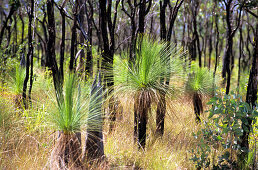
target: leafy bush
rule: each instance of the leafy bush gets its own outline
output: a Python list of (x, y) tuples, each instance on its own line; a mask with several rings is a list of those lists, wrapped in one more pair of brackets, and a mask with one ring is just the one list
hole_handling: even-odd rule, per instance
[[(236, 161), (236, 155), (242, 152), (249, 152), (240, 146), (240, 138), (243, 134), (243, 132), (247, 130), (241, 126), (241, 123), (248, 124), (248, 119), (252, 119), (254, 124), (258, 115), (258, 113), (256, 109), (253, 110), (247, 103), (242, 100), (241, 96), (235, 95), (232, 91), (230, 95), (226, 95), (221, 98), (217, 94), (207, 103), (212, 106), (209, 112), (208, 122), (204, 122), (203, 128), (196, 133), (198, 134), (194, 134), (195, 138), (199, 141), (197, 144), (197, 150), (192, 150), (193, 156), (191, 159), (196, 164), (196, 168), (199, 169), (203, 167), (209, 167), (211, 163), (211, 156), (213, 155), (212, 167), (215, 169), (236, 168), (242, 160)], [(254, 132), (252, 128), (250, 133)], [(219, 150), (222, 150), (222, 152), (218, 153)]]

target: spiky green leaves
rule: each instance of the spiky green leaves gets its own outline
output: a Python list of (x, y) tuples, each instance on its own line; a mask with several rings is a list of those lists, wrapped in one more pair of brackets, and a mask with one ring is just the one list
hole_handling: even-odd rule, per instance
[(25, 69), (22, 67), (18, 65), (16, 65), (15, 76), (13, 78), (13, 90), (16, 95), (21, 94), (22, 94), (23, 90), (23, 82), (25, 78)]
[(117, 64), (122, 66), (116, 67), (114, 71), (116, 83), (119, 86), (118, 91), (127, 93), (129, 92), (138, 93), (141, 91), (148, 91), (155, 95), (158, 95), (157, 91), (162, 91), (166, 93), (169, 93), (173, 90), (165, 84), (160, 82), (161, 77), (169, 80), (172, 76), (182, 72), (183, 68), (183, 60), (181, 59), (183, 54), (182, 50), (178, 50), (166, 44), (152, 39), (148, 37), (143, 37), (141, 44), (138, 44), (139, 48), (136, 53), (135, 63), (133, 64), (127, 62), (123, 60), (119, 60)]
[[(50, 124), (54, 129), (62, 131), (66, 134), (82, 131), (80, 130), (84, 129), (85, 131), (88, 121), (94, 120), (94, 117), (99, 117), (99, 115), (102, 115), (101, 109), (97, 106), (98, 102), (93, 102), (98, 99), (90, 97), (88, 93), (90, 88), (87, 86), (81, 87), (76, 78), (74, 74), (69, 74), (66, 78), (64, 82), (64, 86), (63, 91), (57, 99), (55, 103), (56, 109), (51, 111), (48, 117)], [(101, 121), (94, 121), (94, 124), (101, 124)], [(90, 100), (92, 101), (90, 106)], [(91, 114), (88, 114), (90, 110)], [(91, 107), (91, 109), (88, 108)]]
[(193, 62), (191, 69), (190, 73), (189, 73), (185, 88), (186, 88), (186, 92), (190, 93), (191, 94), (197, 93), (200, 95), (208, 95), (212, 93), (213, 87), (213, 76), (212, 74), (207, 68), (203, 67), (199, 67), (194, 63)]

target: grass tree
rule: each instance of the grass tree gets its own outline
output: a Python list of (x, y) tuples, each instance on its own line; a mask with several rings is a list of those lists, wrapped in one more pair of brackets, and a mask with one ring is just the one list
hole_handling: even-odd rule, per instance
[(90, 119), (88, 119), (87, 124), (87, 133), (85, 146), (86, 146), (85, 154), (85, 158), (89, 161), (95, 160), (97, 161), (101, 161), (104, 157), (103, 132), (102, 134), (103, 117), (102, 112), (103, 92), (103, 88), (101, 85), (101, 75), (99, 72), (98, 77), (96, 74), (94, 82), (92, 84), (90, 97), (89, 110), (89, 115)]
[(211, 95), (213, 91), (213, 78), (212, 74), (208, 69), (204, 67), (200, 67), (195, 63), (193, 63), (189, 74), (188, 76), (188, 80), (186, 82), (185, 89), (187, 93), (191, 96), (194, 108), (194, 110), (196, 117), (196, 121), (199, 122), (201, 121), (200, 116), (200, 115), (203, 111), (202, 96), (207, 95)]
[(116, 90), (119, 95), (132, 96), (134, 104), (134, 136), (137, 141), (139, 147), (145, 148), (146, 142), (146, 132), (147, 128), (148, 116), (152, 104), (158, 102), (160, 98), (160, 94), (162, 93), (170, 95), (172, 94), (173, 90), (165, 84), (160, 82), (161, 77), (168, 77), (168, 75), (173, 75), (180, 70), (180, 65), (182, 68), (180, 57), (177, 53), (174, 57), (175, 51), (170, 48), (167, 44), (154, 40), (148, 37), (143, 37), (142, 42), (137, 46), (141, 47), (137, 50), (134, 64), (126, 62), (125, 60), (120, 60), (121, 63), (117, 64), (121, 66), (116, 68), (115, 69), (114, 73), (116, 73), (115, 80)]
[[(51, 168), (64, 169), (83, 168), (82, 159), (82, 151), (81, 144), (76, 134), (81, 131), (86, 130), (88, 122), (98, 116), (97, 116), (100, 112), (96, 111), (89, 117), (89, 96), (83, 95), (85, 91), (90, 90), (87, 88), (81, 88), (76, 80), (75, 75), (71, 73), (65, 80), (64, 84), (63, 93), (56, 93), (57, 99), (55, 103), (56, 109), (51, 112), (48, 117), (48, 121), (52, 127), (60, 132), (60, 133), (51, 155), (50, 163)], [(81, 99), (83, 96), (83, 100)], [(94, 111), (94, 105), (93, 108)]]
[(25, 76), (25, 69), (19, 65), (16, 65), (15, 72), (15, 73), (12, 77), (12, 82), (13, 86), (12, 87), (12, 91), (13, 91), (15, 96), (14, 97), (14, 101), (15, 105), (17, 108), (21, 108), (22, 104), (22, 97), (23, 87), (23, 83)]

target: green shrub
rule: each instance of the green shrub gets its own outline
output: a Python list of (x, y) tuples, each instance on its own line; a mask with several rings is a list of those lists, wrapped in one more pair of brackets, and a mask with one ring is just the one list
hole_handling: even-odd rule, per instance
[[(196, 164), (196, 168), (199, 169), (203, 167), (207, 167), (211, 166), (215, 169), (237, 168), (240, 162), (236, 159), (236, 155), (242, 152), (249, 152), (240, 147), (240, 138), (243, 134), (243, 131), (248, 130), (242, 128), (241, 123), (247, 123), (247, 118), (253, 119), (254, 125), (258, 115), (257, 109), (252, 110), (249, 105), (242, 100), (241, 96), (235, 95), (232, 91), (229, 95), (225, 95), (221, 98), (216, 93), (215, 97), (211, 98), (208, 104), (211, 105), (211, 109), (209, 110), (209, 114), (208, 121), (203, 123), (203, 128), (197, 132), (194, 136), (198, 141), (196, 150), (192, 150), (193, 156), (191, 159)], [(253, 131), (253, 127), (250, 132), (251, 134)], [(212, 158), (212, 166), (211, 163), (211, 156)], [(221, 150), (223, 152), (217, 152)]]

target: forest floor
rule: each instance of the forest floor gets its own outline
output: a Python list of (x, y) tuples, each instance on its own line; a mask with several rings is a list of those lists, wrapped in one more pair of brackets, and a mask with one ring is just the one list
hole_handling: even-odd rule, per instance
[[(176, 98), (167, 101), (167, 112), (165, 120), (165, 130), (163, 138), (156, 138), (154, 134), (155, 130), (155, 126), (156, 106), (153, 106), (151, 112), (148, 116), (147, 139), (147, 145), (145, 150), (140, 150), (135, 146), (133, 136), (133, 105), (130, 99), (127, 98), (119, 99), (121, 108), (116, 120), (115, 127), (111, 133), (109, 129), (109, 123), (105, 121), (104, 128), (104, 150), (106, 158), (106, 162), (101, 169), (191, 169), (195, 169), (194, 163), (190, 160), (192, 157), (192, 150), (197, 148), (197, 141), (193, 135), (202, 127), (196, 123), (193, 107), (190, 98), (184, 95), (181, 95)], [(41, 72), (39, 72), (37, 79), (34, 83), (32, 96), (32, 103), (30, 108), (25, 110), (14, 101), (15, 97), (8, 83), (1, 87), (0, 92), (0, 106), (1, 118), (4, 123), (0, 131), (0, 164), (0, 169), (48, 169), (50, 155), (56, 141), (57, 133), (46, 125), (44, 121), (45, 114), (50, 111), (52, 107), (51, 101), (53, 97), (53, 87), (51, 79), (46, 76)], [(82, 136), (82, 149), (85, 145), (85, 134), (83, 131)], [(203, 112), (202, 119), (207, 119), (208, 112)], [(205, 104), (210, 98), (206, 96), (203, 103)], [(207, 111), (209, 106), (204, 105)]]

